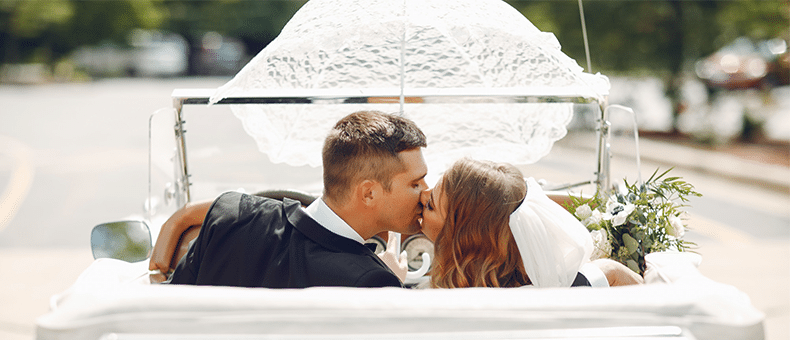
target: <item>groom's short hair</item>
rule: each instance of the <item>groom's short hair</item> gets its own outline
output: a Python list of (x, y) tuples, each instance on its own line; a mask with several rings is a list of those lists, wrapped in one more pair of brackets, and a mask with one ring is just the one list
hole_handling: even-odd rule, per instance
[(324, 191), (325, 196), (341, 202), (346, 200), (353, 185), (363, 180), (374, 180), (380, 183), (386, 191), (390, 191), (392, 178), (406, 169), (398, 155), (399, 152), (427, 146), (426, 137), (413, 121), (397, 115), (373, 111), (359, 111), (346, 116), (337, 122), (326, 138), (322, 152)]

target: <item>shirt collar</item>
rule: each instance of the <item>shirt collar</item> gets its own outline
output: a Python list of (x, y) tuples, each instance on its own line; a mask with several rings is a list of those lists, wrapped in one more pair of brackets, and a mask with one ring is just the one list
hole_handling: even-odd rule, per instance
[(363, 245), (366, 241), (349, 225), (332, 210), (326, 204), (321, 197), (319, 197), (305, 209), (305, 213), (326, 229), (335, 234), (358, 242)]

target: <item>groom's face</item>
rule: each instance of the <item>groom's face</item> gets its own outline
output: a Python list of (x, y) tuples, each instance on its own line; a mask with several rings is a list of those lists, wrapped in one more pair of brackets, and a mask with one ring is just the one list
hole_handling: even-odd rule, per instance
[(422, 213), (422, 206), (420, 201), (421, 193), (428, 188), (425, 179), (427, 168), (420, 148), (401, 151), (398, 155), (405, 166), (406, 170), (393, 176), (390, 192), (384, 192), (384, 202), (380, 211), (379, 225), (386, 230), (398, 232), (405, 234), (414, 234), (420, 231), (419, 221)]

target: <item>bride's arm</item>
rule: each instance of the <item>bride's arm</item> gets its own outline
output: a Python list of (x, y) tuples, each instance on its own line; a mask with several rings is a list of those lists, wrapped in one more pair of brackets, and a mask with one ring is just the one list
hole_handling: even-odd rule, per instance
[(598, 259), (592, 262), (595, 265), (604, 273), (608, 282), (610, 287), (617, 286), (643, 284), (644, 280), (641, 276), (620, 263), (610, 259)]

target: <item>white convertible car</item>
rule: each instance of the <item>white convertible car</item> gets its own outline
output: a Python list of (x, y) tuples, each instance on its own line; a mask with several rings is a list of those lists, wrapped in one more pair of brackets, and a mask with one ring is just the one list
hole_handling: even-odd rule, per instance
[[(531, 165), (550, 153), (553, 143), (566, 135), (568, 124), (574, 119), (594, 122), (596, 154), (590, 158), (590, 171), (578, 174), (578, 179), (545, 178), (546, 189), (564, 193), (584, 187), (588, 193), (609, 186), (608, 79), (600, 74), (586, 74), (576, 62), (563, 54), (554, 35), (538, 31), (525, 17), (501, 0), (403, 0), (311, 0), (293, 17), (276, 40), (263, 50), (231, 82), (217, 89), (175, 89), (173, 107), (157, 111), (150, 119), (149, 194), (142, 219), (99, 225), (91, 235), (96, 260), (68, 290), (51, 298), (51, 311), (37, 319), (37, 339), (493, 339), (764, 339), (763, 314), (754, 308), (746, 295), (733, 287), (707, 279), (695, 268), (701, 259), (694, 253), (656, 253), (648, 255), (645, 285), (607, 288), (480, 288), (458, 289), (337, 288), (277, 289), (164, 285), (149, 282), (148, 260), (152, 242), (164, 220), (179, 207), (193, 200), (211, 199), (225, 190), (240, 190), (253, 193), (289, 188), (284, 194), (306, 197), (321, 192), (320, 147), (326, 132), (340, 116), (363, 109), (403, 113), (424, 129), (430, 143), (424, 154), (433, 173), (461, 156)], [(429, 265), (432, 244), (418, 234), (403, 240), (413, 270)], [(428, 277), (412, 274), (409, 284), (414, 286)]]

